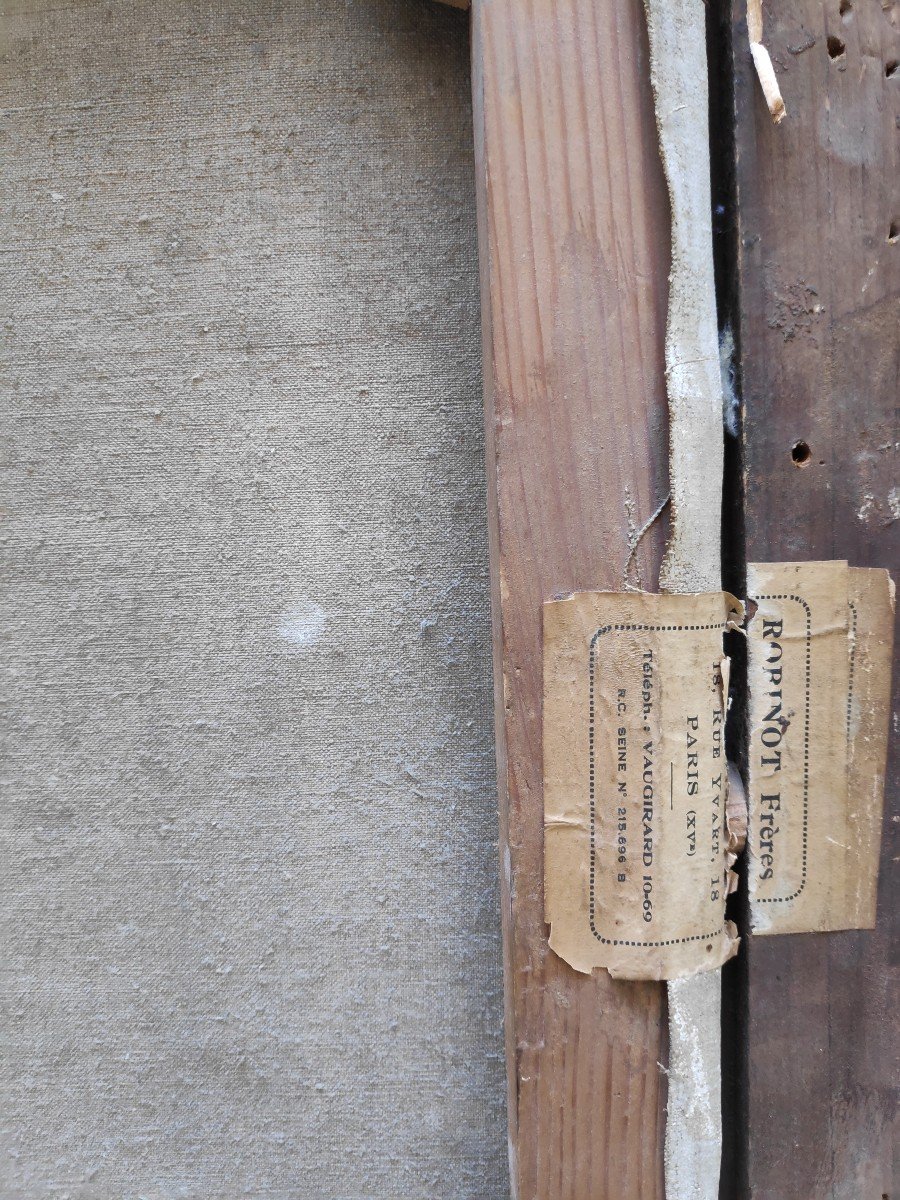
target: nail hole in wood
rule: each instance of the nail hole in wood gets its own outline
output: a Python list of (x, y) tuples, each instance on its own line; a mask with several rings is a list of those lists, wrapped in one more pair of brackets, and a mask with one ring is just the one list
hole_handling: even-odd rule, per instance
[(845, 52), (845, 43), (839, 38), (834, 35), (827, 36), (827, 47), (828, 53), (831, 59), (836, 59), (842, 56)]
[(809, 446), (804, 440), (797, 440), (791, 448), (791, 458), (795, 465), (799, 467), (805, 467), (810, 462), (811, 456), (811, 451)]

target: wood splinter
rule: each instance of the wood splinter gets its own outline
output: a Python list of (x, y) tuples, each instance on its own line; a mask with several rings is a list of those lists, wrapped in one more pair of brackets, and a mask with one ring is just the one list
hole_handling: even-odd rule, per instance
[(763, 17), (761, 0), (748, 0), (747, 9), (747, 22), (750, 50), (756, 71), (770, 114), (775, 124), (779, 124), (786, 116), (786, 108), (780, 89), (769, 52), (762, 43), (763, 31)]

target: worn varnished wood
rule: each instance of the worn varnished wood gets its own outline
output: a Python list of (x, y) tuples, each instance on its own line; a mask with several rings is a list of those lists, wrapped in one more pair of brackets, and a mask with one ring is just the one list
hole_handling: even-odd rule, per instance
[[(662, 1195), (664, 996), (662, 985), (615, 982), (605, 975), (581, 977), (549, 951), (542, 902), (541, 602), (578, 588), (622, 588), (631, 539), (666, 496), (666, 421), (663, 354), (669, 247), (668, 205), (658, 155), (641, 0), (476, 0), (473, 9), (473, 79), (479, 199), (495, 631), (497, 730), (500, 787), (511, 1156), (518, 1200), (651, 1200)], [(655, 589), (665, 530), (661, 520), (642, 539), (629, 578)]]
[[(846, 558), (853, 564), (897, 567), (900, 560), (897, 445), (897, 353), (900, 322), (900, 245), (892, 241), (900, 214), (896, 121), (900, 118), (900, 76), (889, 69), (900, 56), (900, 8), (880, 0), (852, 0), (841, 15), (838, 0), (799, 0), (767, 7), (765, 33), (780, 80), (789, 116), (777, 129), (766, 112), (747, 52), (742, 3), (736, 7), (734, 25), (741, 352), (744, 391), (747, 548), (749, 560)], [(896, 881), (897, 775), (895, 756), (889, 765), (877, 930), (750, 940), (749, 951), (747, 1178), (744, 1191), (758, 1200), (879, 1200), (897, 1195), (891, 1164), (897, 1076), (895, 1048), (897, 981), (891, 969), (890, 928), (898, 902)], [(795, 466), (790, 449), (800, 439), (809, 446), (809, 464)]]

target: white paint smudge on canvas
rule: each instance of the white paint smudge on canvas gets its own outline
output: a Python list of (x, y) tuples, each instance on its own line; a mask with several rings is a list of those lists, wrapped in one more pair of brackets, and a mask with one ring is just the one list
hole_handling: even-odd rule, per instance
[(299, 598), (292, 603), (281, 616), (278, 626), (278, 632), (284, 639), (299, 647), (307, 647), (316, 643), (324, 632), (326, 625), (326, 615), (321, 606), (307, 598)]

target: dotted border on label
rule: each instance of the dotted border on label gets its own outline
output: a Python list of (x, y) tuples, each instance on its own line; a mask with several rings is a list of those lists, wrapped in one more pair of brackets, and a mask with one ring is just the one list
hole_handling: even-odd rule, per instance
[(852, 613), (852, 623), (850, 635), (850, 651), (847, 708), (846, 715), (847, 739), (849, 744), (851, 733), (852, 702), (853, 696), (857, 638), (858, 612), (856, 605), (853, 600), (848, 600), (848, 605)]
[(712, 932), (658, 941), (646, 941), (606, 938), (596, 929), (594, 914), (595, 908), (596, 824), (595, 773), (595, 691), (594, 687), (596, 646), (601, 636), (609, 632), (636, 631), (662, 632), (675, 631), (707, 631), (717, 629), (724, 633), (729, 626), (727, 621), (701, 625), (662, 625), (624, 624), (610, 625), (599, 628), (591, 639), (589, 650), (589, 785), (590, 807), (590, 892), (589, 919), (591, 931), (597, 940), (606, 945), (637, 947), (664, 947), (696, 941), (708, 941), (717, 937), (725, 930), (724, 913), (722, 926)]
[(801, 605), (806, 613), (805, 694), (805, 705), (803, 793), (802, 854), (800, 886), (788, 896), (763, 897), (755, 896), (754, 903), (771, 903), (792, 901), (800, 895), (806, 886), (807, 876), (809, 789), (809, 751), (810, 729), (811, 679), (811, 610), (809, 604), (801, 597), (791, 594), (762, 594), (755, 599), (762, 600), (791, 600)]

